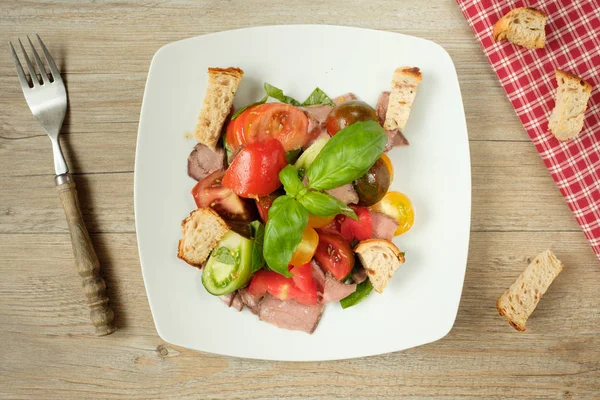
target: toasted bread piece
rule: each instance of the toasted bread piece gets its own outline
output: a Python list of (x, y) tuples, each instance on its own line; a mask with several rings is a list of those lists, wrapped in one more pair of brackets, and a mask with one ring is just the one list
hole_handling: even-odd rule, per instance
[(510, 287), (501, 295), (497, 301), (496, 307), (501, 315), (505, 316), (509, 323), (516, 329), (520, 331), (525, 331), (525, 325), (530, 315), (532, 314), (541, 298), (545, 293), (553, 281), (563, 269), (563, 265), (550, 250), (546, 250), (537, 256)]
[(510, 11), (495, 24), (493, 31), (494, 40), (499, 41), (506, 39), (513, 43), (530, 49), (543, 48), (545, 44), (545, 28), (547, 17), (543, 12), (533, 8), (522, 7), (516, 8)]
[(195, 136), (198, 141), (203, 144), (214, 150), (219, 140), (222, 128), (225, 121), (230, 112), (237, 89), (243, 75), (243, 70), (236, 68), (230, 67), (225, 69), (219, 68), (209, 68), (208, 73), (209, 81), (198, 120), (195, 132)]
[(386, 118), (382, 127), (387, 131), (398, 129), (403, 132), (407, 123), (417, 91), (418, 86), (422, 79), (422, 75), (418, 67), (399, 67), (394, 72), (392, 80), (392, 89), (390, 93), (387, 109)]
[(395, 272), (399, 267), (405, 261), (403, 253), (390, 241), (381, 239), (369, 239), (360, 242), (356, 247), (354, 251), (358, 256), (374, 288), (377, 292), (382, 293)]
[(180, 239), (178, 247), (178, 257), (193, 266), (200, 268), (206, 260), (215, 246), (230, 229), (228, 226), (216, 212), (209, 208), (200, 208), (190, 213), (190, 216), (182, 221), (182, 239)]
[(556, 70), (557, 87), (555, 107), (549, 117), (549, 129), (557, 139), (563, 141), (575, 138), (582, 130), (584, 123), (584, 115), (592, 90), (592, 86), (581, 78), (567, 72), (560, 70)]

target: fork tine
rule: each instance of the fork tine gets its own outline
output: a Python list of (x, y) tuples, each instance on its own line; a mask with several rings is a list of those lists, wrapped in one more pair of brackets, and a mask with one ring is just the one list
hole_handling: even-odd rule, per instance
[(42, 51), (47, 62), (54, 81), (61, 81), (61, 77), (57, 67), (54, 61), (46, 47), (37, 33), (36, 36), (40, 45), (42, 49)]
[(29, 36), (27, 36), (28, 41), (32, 50), (37, 66), (41, 76), (42, 83), (49, 83), (49, 78), (45, 70), (45, 68)]
[(19, 44), (29, 70), (31, 78), (31, 80), (34, 86), (39, 86), (40, 84), (39, 80), (38, 79), (37, 74), (32, 64), (22, 43), (20, 39), (18, 39)]
[(26, 89), (30, 89), (30, 85), (26, 77), (22, 67), (19, 59), (13, 46), (11, 42), (9, 42), (9, 48), (15, 64), (21, 85), (24, 91)]

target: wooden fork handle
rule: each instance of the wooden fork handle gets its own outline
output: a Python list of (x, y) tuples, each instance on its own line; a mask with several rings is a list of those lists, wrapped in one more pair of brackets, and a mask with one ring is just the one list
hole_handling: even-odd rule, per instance
[(70, 233), (75, 262), (79, 274), (83, 280), (83, 288), (88, 300), (91, 321), (95, 328), (95, 334), (101, 336), (111, 334), (116, 330), (113, 324), (114, 314), (112, 310), (108, 305), (109, 300), (106, 294), (106, 283), (100, 275), (100, 264), (93, 246), (88, 232), (85, 226), (80, 208), (75, 184), (67, 173), (56, 177), (57, 190), (64, 209)]

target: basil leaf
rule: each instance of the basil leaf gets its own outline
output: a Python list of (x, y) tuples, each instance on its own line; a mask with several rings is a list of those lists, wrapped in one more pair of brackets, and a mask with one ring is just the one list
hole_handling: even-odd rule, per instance
[(309, 178), (309, 188), (323, 190), (335, 188), (351, 182), (365, 174), (383, 153), (387, 139), (385, 132), (377, 121), (365, 121), (353, 124), (343, 129), (331, 138), (319, 153), (306, 172)]
[(279, 174), (279, 178), (283, 185), (287, 195), (291, 197), (296, 197), (298, 194), (306, 192), (306, 188), (305, 187), (300, 180), (298, 176), (298, 172), (293, 165), (289, 164), (281, 170)]
[(321, 89), (317, 87), (301, 105), (303, 106), (320, 105), (326, 105), (335, 106), (335, 104)]
[(301, 205), (308, 210), (308, 212), (312, 215), (323, 217), (336, 216), (334, 215), (342, 214), (350, 217), (358, 221), (358, 218), (353, 210), (347, 205), (336, 198), (326, 193), (314, 191), (309, 191), (297, 198)]
[(301, 103), (291, 97), (284, 95), (282, 90), (270, 84), (265, 82), (264, 87), (267, 96), (271, 97), (283, 103), (284, 103), (300, 107)]
[(295, 251), (302, 239), (302, 234), (308, 222), (308, 211), (296, 200), (286, 195), (277, 198), (273, 203), (268, 213), (268, 221), (266, 225), (265, 230), (263, 254), (266, 262), (270, 269), (278, 273), (287, 277), (292, 277), (292, 275), (288, 270), (288, 265)]
[(216, 259), (219, 262), (225, 264), (232, 265), (236, 265), (236, 257), (232, 254), (231, 250), (225, 247), (220, 247), (214, 251), (212, 255), (212, 257)]
[(368, 279), (363, 282), (357, 285), (356, 291), (340, 301), (340, 304), (344, 310), (345, 309), (357, 304), (364, 300), (371, 292), (373, 288), (371, 281)]
[(250, 107), (256, 105), (263, 104), (267, 101), (268, 97), (268, 95), (265, 95), (261, 100), (253, 103), (248, 104), (245, 106), (236, 111), (231, 117), (230, 121), (232, 121), (236, 118), (243, 112)]
[(259, 270), (264, 266), (265, 262), (263, 255), (264, 226), (260, 221), (256, 220), (249, 224), (251, 232), (253, 237), (252, 252), (252, 265), (251, 274), (252, 274)]

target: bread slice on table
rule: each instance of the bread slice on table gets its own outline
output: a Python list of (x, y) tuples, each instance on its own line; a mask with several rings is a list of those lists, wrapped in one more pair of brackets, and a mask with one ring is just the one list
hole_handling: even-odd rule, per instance
[(499, 41), (506, 39), (513, 43), (530, 49), (541, 48), (545, 47), (545, 28), (547, 17), (543, 12), (533, 8), (521, 7), (523, 8), (516, 8), (510, 11), (495, 24), (493, 31), (494, 40)]
[(556, 100), (555, 107), (549, 117), (549, 129), (557, 139), (563, 141), (575, 138), (582, 130), (584, 123), (584, 115), (592, 90), (592, 86), (581, 78), (567, 72), (560, 70), (556, 70), (556, 77), (558, 86), (556, 92)]
[(399, 67), (394, 72), (392, 80), (392, 89), (390, 93), (386, 116), (383, 127), (387, 131), (398, 129), (403, 132), (409, 117), (415, 97), (417, 93), (418, 86), (422, 79), (422, 75), (418, 67)]
[(553, 281), (563, 269), (563, 265), (550, 250), (546, 250), (537, 256), (510, 287), (498, 298), (496, 306), (500, 314), (504, 316), (513, 327), (519, 331), (525, 331), (525, 325), (529, 317), (535, 309), (539, 301), (546, 292)]
[(382, 293), (394, 274), (401, 264), (405, 261), (403, 253), (390, 241), (381, 239), (369, 239), (360, 242), (354, 250), (358, 256), (374, 288), (377, 292)]
[(228, 226), (216, 212), (209, 208), (200, 208), (190, 213), (190, 216), (182, 221), (182, 239), (180, 239), (178, 247), (178, 257), (193, 266), (200, 268), (210, 254), (213, 249), (227, 232), (230, 230)]
[(195, 132), (195, 136), (198, 141), (212, 149), (215, 150), (220, 137), (222, 128), (225, 121), (230, 112), (237, 89), (243, 75), (243, 70), (231, 67), (225, 69), (219, 68), (208, 68), (208, 75), (209, 81), (199, 116)]

